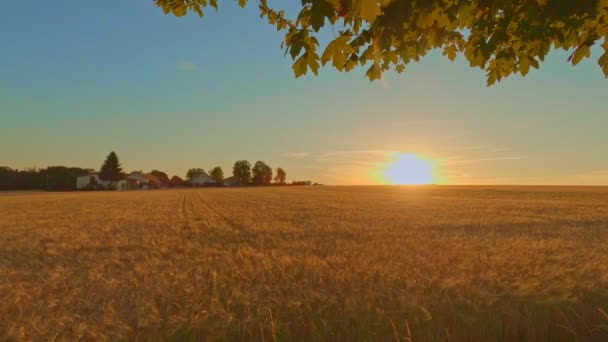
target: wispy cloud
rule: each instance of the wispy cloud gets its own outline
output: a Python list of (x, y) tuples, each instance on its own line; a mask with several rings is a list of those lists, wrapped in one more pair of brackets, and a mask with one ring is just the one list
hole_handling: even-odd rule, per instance
[(477, 158), (465, 159), (457, 157), (455, 158), (445, 158), (445, 164), (455, 165), (456, 164), (471, 164), (483, 162), (504, 161), (514, 161), (526, 159), (529, 157), (521, 156), (500, 156), (498, 157), (491, 157)]
[(198, 66), (194, 63), (191, 61), (185, 60), (181, 60), (183, 61), (178, 61), (176, 65), (177, 70), (182, 71), (193, 71), (198, 69)]
[(325, 152), (321, 154), (321, 157), (328, 157), (344, 155), (351, 155), (355, 154), (362, 155), (379, 155), (383, 154), (387, 152), (386, 150), (340, 150), (336, 151), (331, 151)]
[(493, 152), (508, 152), (512, 150), (511, 148), (503, 147), (501, 148), (494, 148), (490, 151)]
[(280, 155), (280, 156), (284, 158), (302, 158), (307, 157), (311, 154), (308, 152), (287, 152)]

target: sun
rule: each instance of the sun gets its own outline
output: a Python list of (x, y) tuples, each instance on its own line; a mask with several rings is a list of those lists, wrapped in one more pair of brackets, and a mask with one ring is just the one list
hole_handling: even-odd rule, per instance
[(384, 183), (396, 185), (417, 185), (432, 184), (438, 182), (438, 177), (435, 163), (429, 159), (413, 153), (394, 153), (389, 157), (382, 174), (382, 178), (384, 179)]

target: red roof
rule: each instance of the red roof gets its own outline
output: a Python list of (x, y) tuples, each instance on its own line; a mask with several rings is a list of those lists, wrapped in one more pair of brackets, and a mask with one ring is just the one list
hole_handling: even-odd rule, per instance
[(143, 174), (143, 178), (144, 176), (149, 182), (154, 183), (158, 185), (162, 185), (163, 183), (157, 176), (147, 173), (149, 174)]

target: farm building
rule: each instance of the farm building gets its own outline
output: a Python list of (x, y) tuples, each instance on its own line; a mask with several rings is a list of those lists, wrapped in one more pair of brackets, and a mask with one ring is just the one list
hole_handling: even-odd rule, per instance
[(129, 190), (144, 190), (166, 188), (166, 185), (155, 176), (151, 174), (143, 174), (138, 172), (134, 172), (118, 181), (111, 182), (100, 179), (98, 173), (94, 173), (87, 175), (77, 177), (76, 186), (77, 189), (83, 189), (91, 186), (95, 187), (101, 186), (106, 188), (111, 185), (117, 188), (115, 189), (120, 191)]
[(226, 178), (222, 181), (224, 186), (228, 187), (237, 186), (238, 184), (238, 182), (234, 176), (232, 176), (227, 178)]
[(76, 189), (83, 189), (89, 186), (101, 186), (106, 187), (110, 185), (114, 186), (118, 190), (127, 190), (130, 182), (126, 178), (121, 180), (112, 182), (103, 180), (99, 178), (99, 173), (90, 173), (92, 174), (77, 177), (76, 182)]
[(189, 181), (193, 186), (216, 185), (218, 181), (212, 177), (207, 174), (207, 173), (203, 171), (203, 172), (191, 178)]
[(292, 185), (309, 186), (313, 185), (311, 181), (295, 181), (291, 183), (293, 184)]
[(128, 189), (126, 190), (148, 190), (149, 188), (148, 180), (142, 173), (136, 172), (134, 172), (127, 176), (126, 179), (130, 180), (130, 186), (126, 188)]
[(143, 174), (143, 176), (147, 181), (148, 187), (151, 189), (163, 189), (168, 188), (168, 185), (164, 183), (161, 179), (154, 175), (150, 173), (145, 173), (147, 174)]

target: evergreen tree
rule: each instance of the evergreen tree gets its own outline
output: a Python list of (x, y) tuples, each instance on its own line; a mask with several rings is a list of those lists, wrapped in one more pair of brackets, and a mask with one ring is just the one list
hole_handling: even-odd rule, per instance
[(99, 174), (99, 178), (103, 180), (108, 181), (112, 184), (112, 183), (121, 179), (122, 177), (122, 168), (117, 156), (113, 150), (107, 157), (100, 170)]

